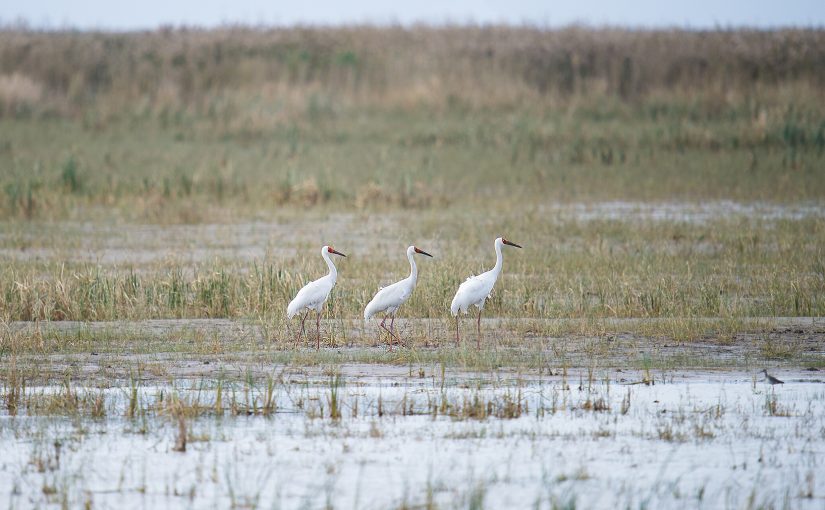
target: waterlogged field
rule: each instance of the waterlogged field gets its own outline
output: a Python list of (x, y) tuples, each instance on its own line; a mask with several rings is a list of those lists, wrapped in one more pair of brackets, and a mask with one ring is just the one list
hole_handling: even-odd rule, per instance
[[(825, 106), (821, 30), (723, 31), (539, 30), (527, 27), (347, 28), (172, 30), (136, 34), (0, 30), (0, 503), (13, 508), (226, 508), (822, 508), (825, 504), (825, 322)], [(285, 320), (286, 305), (302, 285), (327, 271), (318, 250), (327, 243), (346, 254), (322, 321), (318, 352), (313, 332), (296, 344), (297, 321)], [(448, 306), (461, 281), (494, 265), (493, 240), (501, 235), (525, 247), (505, 250), (503, 273), (485, 307), (480, 338), (468, 317), (457, 345)], [(404, 250), (412, 243), (436, 256), (419, 261), (418, 287), (395, 321), (403, 344), (389, 348), (376, 323), (363, 321), (363, 308), (378, 288), (408, 275)], [(773, 388), (764, 382), (762, 368), (786, 382)]]
[[(283, 213), (276, 221), (178, 225), (93, 222), (4, 223), (0, 240), (4, 256), (4, 319), (0, 348), (0, 499), (10, 507), (373, 508), (820, 508), (825, 502), (825, 478), (821, 475), (825, 438), (825, 353), (821, 236), (825, 213), (818, 204), (598, 202), (516, 208), (472, 231), (474, 221), (451, 210), (459, 226), (444, 225), (435, 211), (419, 211), (420, 224), (405, 223), (402, 213)], [(455, 345), (447, 304), (462, 276), (493, 264), (491, 237), (506, 226), (525, 249), (505, 251), (505, 272), (486, 310), (479, 350), (472, 321), (465, 320), (463, 343)], [(317, 246), (329, 239), (350, 256), (339, 263), (340, 279), (321, 325), (322, 349), (316, 353), (312, 336), (295, 346), (296, 326), (283, 318), (287, 301), (302, 282), (324, 273)], [(422, 261), (418, 290), (396, 323), (405, 344), (389, 350), (376, 325), (358, 317), (371, 291), (408, 271), (402, 250), (409, 241), (427, 248), (438, 258)], [(762, 367), (786, 382), (773, 388), (763, 380)]]
[(524, 373), (515, 371), (471, 372), (445, 370), (444, 365), (411, 366), (348, 364), (316, 369), (265, 365), (258, 368), (271, 375), (237, 380), (225, 377), (162, 380), (140, 371), (117, 386), (26, 386), (15, 398), (15, 413), (4, 412), (0, 432), (0, 497), (13, 508), (59, 506), (109, 508), (165, 507), (358, 508), (592, 508), (596, 507), (821, 508), (825, 497), (822, 463), (825, 444), (825, 381), (817, 372), (783, 370), (774, 373), (787, 383), (774, 389), (750, 371), (579, 369)]

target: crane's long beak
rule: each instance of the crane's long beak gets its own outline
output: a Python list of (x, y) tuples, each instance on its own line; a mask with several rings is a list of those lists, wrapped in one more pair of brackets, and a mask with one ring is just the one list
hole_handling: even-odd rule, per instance
[(346, 257), (346, 255), (334, 249), (330, 249), (330, 252), (334, 254), (336, 254), (343, 257)]
[(430, 254), (416, 247), (415, 248), (415, 252), (429, 257), (434, 258), (433, 255)]
[(503, 239), (503, 243), (517, 248), (522, 248), (522, 246), (518, 244), (512, 242), (505, 239)]

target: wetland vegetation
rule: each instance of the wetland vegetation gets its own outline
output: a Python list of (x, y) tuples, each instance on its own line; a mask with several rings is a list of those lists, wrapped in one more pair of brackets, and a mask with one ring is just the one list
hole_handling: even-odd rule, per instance
[[(825, 494), (821, 470), (825, 353), (825, 45), (822, 30), (637, 31), (577, 28), (558, 30), (507, 27), (171, 29), (142, 33), (0, 31), (0, 322), (0, 500), (12, 508), (147, 506), (333, 508), (545, 508), (636, 507), (820, 508)], [(301, 285), (326, 271), (317, 249), (327, 243), (347, 253), (325, 315), (321, 352), (292, 343), (295, 325), (285, 321), (285, 306)], [(453, 343), (448, 305), (461, 280), (494, 264), (493, 239), (503, 234), (525, 247), (505, 254), (503, 275), (485, 309), (481, 350), (467, 321), (463, 345)], [(404, 250), (413, 243), (437, 257), (420, 268), (418, 287), (395, 323), (407, 345), (389, 352), (376, 324), (364, 324), (361, 310), (378, 287), (407, 274)], [(757, 374), (764, 367), (787, 383), (772, 389)]]

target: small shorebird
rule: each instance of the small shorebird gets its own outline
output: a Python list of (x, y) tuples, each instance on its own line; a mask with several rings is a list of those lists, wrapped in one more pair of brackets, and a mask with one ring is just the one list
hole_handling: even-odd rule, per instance
[(784, 381), (780, 380), (773, 376), (769, 374), (768, 373), (766, 369), (763, 369), (762, 373), (763, 372), (765, 376), (767, 382), (772, 385), (783, 384), (784, 384)]

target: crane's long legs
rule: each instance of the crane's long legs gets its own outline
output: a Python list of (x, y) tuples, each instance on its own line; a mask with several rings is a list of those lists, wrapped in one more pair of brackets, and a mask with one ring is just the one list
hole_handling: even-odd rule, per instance
[(316, 350), (319, 351), (320, 349), (320, 316), (321, 312), (316, 310), (316, 332), (317, 336), (316, 343)]
[[(388, 332), (390, 331), (386, 329), (385, 322), (387, 317), (385, 314), (380, 324), (380, 327), (386, 331)], [(389, 351), (392, 351), (392, 338), (388, 338), (388, 347)]]
[(400, 339), (395, 334), (393, 330), (394, 318), (394, 314), (392, 317), (390, 328), (386, 327), (385, 323), (387, 316), (386, 318), (386, 314), (380, 325), (380, 327), (384, 329), (391, 336), (388, 340), (388, 345), (391, 352), (392, 346), (394, 340), (397, 340), (400, 346)]
[(399, 336), (395, 334), (394, 329), (394, 323), (395, 315), (393, 314), (391, 321), (390, 328), (390, 332), (391, 334), (398, 343), (399, 347), (401, 346), (401, 341)]
[(457, 313), (455, 317), (456, 321), (456, 337), (455, 335), (456, 341), (456, 346), (460, 346), (459, 324), (459, 316)]
[(479, 308), (477, 320), (477, 347), (480, 351), (481, 345), (481, 341), (480, 322), (481, 316), (482, 310), (483, 309)]
[(298, 347), (301, 340), (301, 339), (305, 333), (305, 320), (306, 320), (309, 313), (308, 309), (305, 314), (303, 316), (301, 322), (301, 329), (296, 338), (295, 343), (295, 347), (297, 348)]

